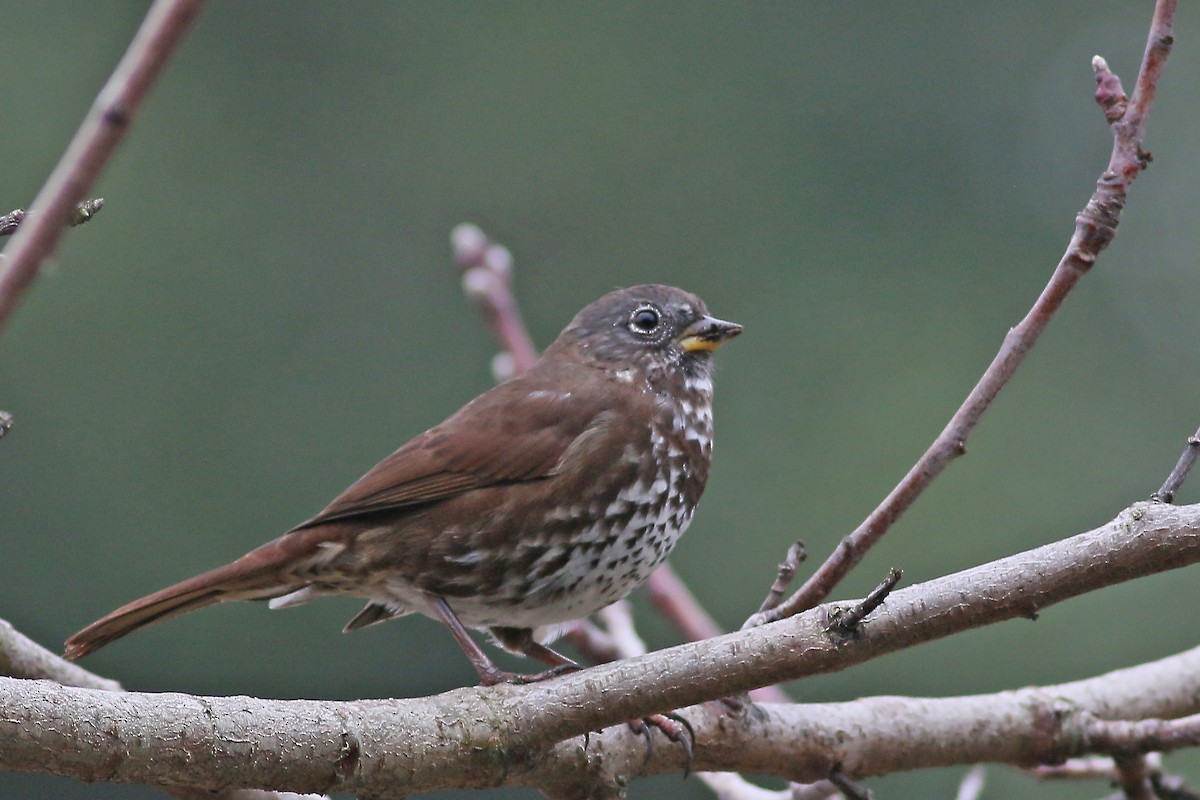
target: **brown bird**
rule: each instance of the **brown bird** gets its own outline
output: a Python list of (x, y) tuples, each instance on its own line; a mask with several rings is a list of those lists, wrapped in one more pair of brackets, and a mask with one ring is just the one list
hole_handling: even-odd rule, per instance
[[(444, 422), (416, 437), (370, 470), (312, 519), (228, 564), (125, 605), (68, 639), (66, 657), (76, 659), (141, 627), (223, 601), (268, 599), (272, 608), (288, 607), (328, 594), (367, 598), (369, 604), (345, 626), (347, 631), (415, 612), (445, 623), (486, 684), (541, 679), (576, 665), (545, 645), (560, 624), (582, 618), (628, 595), (667, 557), (690, 522), (708, 477), (712, 443), (712, 352), (743, 328), (711, 317), (699, 297), (669, 286), (644, 285), (612, 292), (584, 308), (528, 372), (482, 394)], [(555, 667), (532, 677), (501, 671), (465, 630), (469, 628), (489, 630), (500, 646)]]

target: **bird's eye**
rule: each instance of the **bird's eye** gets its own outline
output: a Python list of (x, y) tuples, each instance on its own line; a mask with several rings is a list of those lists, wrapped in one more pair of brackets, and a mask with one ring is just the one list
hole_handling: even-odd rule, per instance
[(658, 311), (651, 307), (643, 307), (636, 310), (630, 319), (630, 326), (635, 333), (646, 334), (653, 332), (658, 326), (660, 322), (660, 315)]

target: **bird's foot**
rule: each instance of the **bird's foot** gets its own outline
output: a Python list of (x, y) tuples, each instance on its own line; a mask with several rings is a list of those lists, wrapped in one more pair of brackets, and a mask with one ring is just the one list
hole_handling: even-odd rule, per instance
[(647, 761), (653, 756), (654, 744), (651, 728), (658, 728), (669, 740), (682, 746), (685, 752), (683, 775), (685, 779), (690, 773), (695, 737), (694, 729), (687, 719), (673, 712), (662, 714), (654, 714), (638, 719), (629, 720), (628, 725), (633, 732), (645, 738), (647, 751), (646, 755)]
[(490, 669), (480, 670), (481, 685), (491, 686), (503, 683), (521, 685), (539, 682), (581, 670), (581, 666), (573, 664), (562, 664), (541, 672), (530, 674), (506, 671), (492, 665)]

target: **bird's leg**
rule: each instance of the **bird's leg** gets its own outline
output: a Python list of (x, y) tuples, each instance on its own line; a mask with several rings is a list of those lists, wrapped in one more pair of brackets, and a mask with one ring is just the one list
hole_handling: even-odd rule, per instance
[[(645, 717), (628, 720), (628, 726), (633, 732), (644, 737), (646, 741), (648, 760), (653, 754), (652, 729), (658, 729), (671, 741), (681, 745), (685, 751), (684, 778), (689, 774), (695, 736), (692, 726), (686, 719), (675, 712), (661, 714), (652, 714)], [(491, 628), (490, 632), (504, 648), (538, 660), (552, 667), (549, 674), (555, 674), (582, 669), (580, 665), (549, 647), (536, 642), (530, 629), (518, 628)]]
[[(476, 670), (483, 685), (488, 686), (504, 683), (532, 683), (558, 676), (568, 672), (583, 669), (580, 665), (549, 647), (535, 641), (530, 629), (497, 627), (489, 629), (500, 645), (549, 665), (551, 669), (530, 675), (501, 670), (472, 638), (448, 603), (441, 597), (429, 595), (430, 606), (449, 630)], [(683, 717), (672, 712), (664, 714), (652, 714), (643, 718), (629, 720), (628, 725), (633, 732), (645, 736), (647, 743), (647, 759), (653, 754), (653, 743), (649, 729), (657, 728), (671, 741), (679, 744), (685, 749), (684, 778), (689, 774), (695, 737), (691, 724)]]
[(498, 644), (508, 650), (542, 662), (552, 668), (544, 674), (548, 677), (581, 670), (581, 665), (551, 648), (536, 641), (533, 637), (533, 630), (526, 628), (494, 627), (489, 629)]
[[(430, 605), (440, 619), (447, 627), (477, 672), (483, 685), (488, 686), (504, 683), (530, 683), (558, 676), (563, 673), (565, 667), (573, 666), (579, 668), (574, 663), (545, 646), (535, 645), (539, 649), (560, 659), (552, 662), (555, 668), (539, 673), (528, 675), (506, 671), (498, 668), (479, 645), (475, 642), (447, 602), (441, 597), (429, 595)], [(542, 660), (540, 655), (535, 656)]]

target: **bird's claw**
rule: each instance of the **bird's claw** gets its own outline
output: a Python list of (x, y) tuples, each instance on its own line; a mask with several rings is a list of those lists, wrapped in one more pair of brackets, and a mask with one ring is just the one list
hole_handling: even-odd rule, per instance
[(483, 685), (490, 686), (502, 683), (522, 685), (540, 682), (584, 669), (576, 664), (563, 664), (537, 673), (529, 674), (512, 672), (496, 669), (483, 675)]
[(649, 724), (643, 719), (632, 719), (627, 723), (633, 734), (642, 736), (646, 744), (646, 754), (645, 759), (648, 763), (652, 758), (654, 753), (654, 742)]
[(651, 728), (657, 728), (671, 741), (681, 745), (685, 751), (685, 758), (683, 766), (683, 777), (686, 779), (690, 773), (695, 740), (695, 730), (687, 719), (674, 712), (662, 714), (653, 714), (643, 718), (630, 720), (628, 724), (633, 733), (644, 736), (647, 744), (646, 758), (647, 762), (653, 757), (654, 745)]
[(575, 663), (569, 663), (556, 666), (542, 673), (548, 677), (556, 677), (581, 671), (585, 668)]

